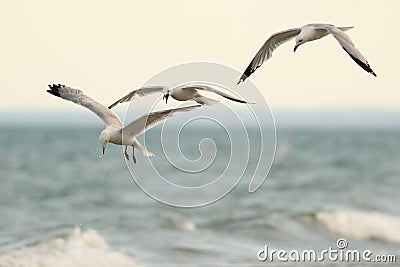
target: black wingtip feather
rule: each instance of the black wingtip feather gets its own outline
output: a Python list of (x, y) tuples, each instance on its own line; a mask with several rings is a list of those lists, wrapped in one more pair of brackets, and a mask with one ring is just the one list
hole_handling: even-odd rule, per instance
[(47, 92), (55, 96), (60, 97), (60, 95), (58, 91), (52, 90), (47, 90)]
[(245, 100), (238, 99), (225, 95), (223, 95), (223, 97), (236, 102), (248, 104), (253, 104), (255, 103), (245, 101)]
[(356, 63), (367, 72), (372, 74), (375, 77), (377, 77), (376, 73), (374, 72), (368, 63), (368, 62), (365, 63), (359, 59), (355, 57), (350, 53), (343, 47), (343, 48)]
[(50, 89), (55, 90), (57, 90), (63, 87), (65, 87), (65, 85), (59, 84), (51, 84), (53, 85), (48, 85)]
[(238, 82), (236, 83), (239, 84), (240, 84), (240, 83), (245, 81), (247, 77), (247, 76), (243, 74), (240, 78)]
[(248, 65), (248, 66), (240, 78), (237, 84), (241, 83), (239, 82), (244, 82), (250, 75), (256, 71), (256, 69), (260, 67), (261, 66), (258, 66), (253, 69), (252, 65), (253, 61)]
[(250, 64), (240, 78), (237, 84), (241, 83), (239, 82), (243, 82), (254, 72), (251, 69), (251, 64)]
[(46, 91), (55, 96), (60, 97), (60, 94), (59, 89), (63, 87), (65, 87), (65, 85), (57, 84), (51, 84), (53, 85), (49, 85), (47, 86), (51, 89)]

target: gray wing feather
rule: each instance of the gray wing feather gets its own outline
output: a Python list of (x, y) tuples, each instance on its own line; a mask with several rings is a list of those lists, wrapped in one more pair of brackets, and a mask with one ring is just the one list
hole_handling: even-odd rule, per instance
[(339, 43), (342, 47), (356, 63), (366, 71), (371, 74), (375, 76), (377, 76), (375, 72), (372, 69), (368, 62), (358, 49), (355, 46), (348, 35), (343, 31), (332, 25), (329, 25), (325, 27), (334, 37)]
[(236, 98), (230, 95), (216, 89), (210, 86), (204, 85), (195, 85), (187, 88), (193, 88), (197, 90), (199, 90), (208, 91), (219, 95), (230, 100), (241, 103), (251, 103), (237, 98)]
[(80, 90), (71, 88), (67, 86), (59, 84), (49, 85), (50, 90), (46, 91), (51, 94), (69, 101), (73, 102), (86, 108), (93, 112), (102, 119), (107, 126), (110, 125), (120, 127), (122, 127), (122, 122), (118, 116), (113, 112), (103, 105), (91, 98), (87, 96)]
[(110, 109), (121, 103), (127, 102), (133, 100), (136, 95), (140, 96), (144, 96), (146, 95), (155, 93), (160, 92), (164, 89), (164, 86), (150, 86), (146, 87), (143, 87), (132, 91), (120, 99), (118, 100), (108, 107)]
[(301, 28), (294, 28), (287, 30), (283, 31), (273, 34), (264, 44), (257, 53), (250, 63), (247, 68), (242, 75), (238, 83), (242, 82), (252, 74), (258, 68), (266, 61), (271, 57), (274, 50), (278, 47), (296, 36), (301, 32)]
[(159, 111), (147, 114), (132, 122), (122, 129), (123, 135), (128, 134), (134, 137), (139, 135), (156, 126), (166, 120), (170, 117), (176, 112), (190, 111), (197, 107), (201, 107), (201, 105), (194, 105), (186, 107), (179, 108)]

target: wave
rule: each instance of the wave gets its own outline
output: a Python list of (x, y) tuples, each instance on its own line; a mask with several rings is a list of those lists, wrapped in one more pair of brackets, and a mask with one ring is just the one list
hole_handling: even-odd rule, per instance
[(388, 242), (400, 243), (400, 216), (396, 216), (375, 212), (347, 211), (337, 211), (335, 212), (317, 212), (315, 215), (315, 219), (326, 227), (330, 231), (350, 238), (368, 240), (376, 240)]
[(75, 228), (71, 235), (61, 238), (56, 238), (7, 252), (0, 256), (0, 267), (35, 267), (39, 266), (44, 267), (68, 267), (72, 266), (89, 267), (115, 266), (122, 267), (133, 267), (137, 266), (134, 260), (128, 255), (122, 252), (110, 249), (104, 238), (96, 231), (91, 229), (83, 231), (79, 228)]
[(196, 224), (193, 222), (188, 220), (175, 218), (169, 218), (165, 221), (167, 222), (167, 227), (180, 231), (187, 232), (197, 232), (198, 230)]

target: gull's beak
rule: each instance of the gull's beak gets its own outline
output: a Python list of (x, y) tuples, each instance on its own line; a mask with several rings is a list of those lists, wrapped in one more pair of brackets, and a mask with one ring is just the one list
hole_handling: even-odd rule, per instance
[(102, 153), (104, 154), (105, 153), (106, 145), (107, 144), (102, 144)]
[(169, 94), (166, 94), (163, 96), (163, 100), (165, 97), (165, 99), (166, 105), (168, 100)]
[(296, 44), (293, 51), (296, 52), (296, 51), (299, 46), (299, 44)]

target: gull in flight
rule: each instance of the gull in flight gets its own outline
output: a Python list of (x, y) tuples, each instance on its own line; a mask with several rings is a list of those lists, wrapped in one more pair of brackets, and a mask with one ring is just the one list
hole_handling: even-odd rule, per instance
[(205, 85), (198, 83), (191, 82), (178, 85), (170, 86), (153, 86), (143, 87), (132, 91), (108, 107), (110, 109), (121, 103), (127, 102), (133, 100), (136, 95), (143, 96), (159, 92), (163, 92), (163, 98), (167, 103), (169, 96), (170, 96), (176, 100), (181, 101), (193, 100), (202, 105), (211, 105), (219, 103), (219, 101), (214, 99), (209, 98), (201, 95), (199, 91), (211, 92), (219, 95), (230, 100), (241, 103), (251, 103), (234, 97), (216, 89), (215, 86)]
[(128, 145), (133, 147), (132, 157), (135, 164), (136, 162), (134, 151), (135, 146), (144, 156), (155, 156), (152, 152), (146, 150), (138, 141), (136, 137), (142, 134), (166, 120), (176, 112), (189, 111), (202, 105), (196, 105), (185, 107), (154, 112), (152, 113), (146, 114), (125, 126), (117, 115), (105, 106), (87, 96), (80, 90), (74, 89), (64, 85), (54, 84), (49, 86), (50, 90), (46, 91), (53, 95), (78, 104), (90, 110), (103, 120), (107, 127), (100, 133), (99, 140), (102, 145), (103, 153), (104, 154), (107, 143), (111, 143), (125, 146), (124, 154), (127, 160), (130, 160), (127, 151)]
[(355, 46), (349, 37), (345, 32), (353, 28), (354, 27), (339, 27), (329, 24), (309, 24), (299, 28), (295, 28), (279, 32), (272, 35), (264, 44), (257, 53), (244, 72), (238, 82), (239, 83), (246, 80), (252, 73), (271, 57), (274, 50), (279, 46), (295, 37), (296, 37), (294, 51), (295, 52), (299, 46), (307, 42), (319, 39), (328, 35), (329, 34), (333, 35), (342, 47), (356, 63), (366, 71), (376, 77), (377, 76), (361, 53)]

